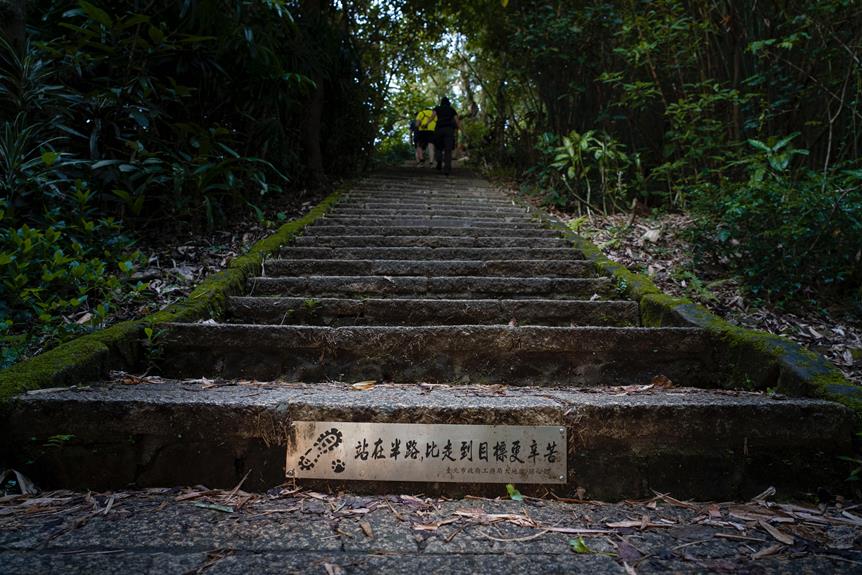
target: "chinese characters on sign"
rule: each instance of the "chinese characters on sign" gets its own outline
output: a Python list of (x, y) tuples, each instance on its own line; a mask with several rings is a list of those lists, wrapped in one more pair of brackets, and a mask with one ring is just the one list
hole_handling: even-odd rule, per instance
[(562, 426), (518, 426), (321, 422), (295, 422), (288, 443), (286, 468), (288, 476), (302, 478), (391, 481), (505, 483), (566, 483), (566, 431)]

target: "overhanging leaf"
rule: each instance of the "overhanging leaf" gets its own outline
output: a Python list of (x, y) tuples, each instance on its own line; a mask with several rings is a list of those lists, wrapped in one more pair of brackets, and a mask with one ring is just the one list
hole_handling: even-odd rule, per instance
[(107, 12), (84, 0), (79, 0), (79, 4), (89, 18), (96, 21), (104, 26), (109, 28), (113, 25), (113, 21)]

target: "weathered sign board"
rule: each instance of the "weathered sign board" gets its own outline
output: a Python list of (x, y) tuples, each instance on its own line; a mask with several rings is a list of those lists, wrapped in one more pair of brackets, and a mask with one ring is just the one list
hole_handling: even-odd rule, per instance
[(565, 483), (567, 456), (566, 429), (562, 426), (525, 426), (332, 422), (296, 421), (288, 441), (286, 470), (288, 477), (303, 478), (349, 480), (489, 483), (532, 483), (555, 484)]

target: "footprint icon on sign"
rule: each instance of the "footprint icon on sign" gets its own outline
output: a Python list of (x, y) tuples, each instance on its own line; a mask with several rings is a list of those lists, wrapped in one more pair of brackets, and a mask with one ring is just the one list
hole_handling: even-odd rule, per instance
[[(331, 452), (343, 442), (343, 435), (341, 431), (334, 427), (329, 430), (320, 434), (312, 446), (299, 459), (298, 463), (301, 470), (308, 471), (314, 468), (320, 458), (327, 453)], [(341, 469), (335, 471), (339, 473), (344, 470), (344, 463), (339, 460)], [(335, 462), (332, 462), (333, 468), (335, 470)], [(312, 451), (317, 452), (312, 457)]]
[(334, 459), (331, 463), (332, 468), (335, 473), (341, 473), (346, 470), (346, 465), (343, 461), (339, 459)]

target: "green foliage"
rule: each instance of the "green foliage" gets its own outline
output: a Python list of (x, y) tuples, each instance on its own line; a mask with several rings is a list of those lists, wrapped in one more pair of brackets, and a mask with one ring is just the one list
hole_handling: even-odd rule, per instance
[(376, 148), (376, 154), (375, 159), (383, 164), (399, 164), (414, 157), (414, 148), (410, 143), (397, 136), (384, 139)]
[(506, 484), (507, 493), (511, 500), (516, 501), (523, 501), (523, 496), (515, 486), (514, 484)]
[(701, 219), (695, 233), (700, 257), (728, 265), (742, 275), (748, 288), (756, 297), (781, 302), (792, 301), (810, 296), (812, 289), (832, 291), (851, 290), (861, 284), (860, 247), (862, 243), (862, 171), (834, 169), (824, 173), (804, 169), (795, 174), (791, 169), (792, 158), (807, 155), (807, 151), (792, 148), (793, 135), (773, 141), (749, 140), (749, 156), (739, 162), (748, 176), (747, 180), (726, 182), (721, 186), (704, 186), (696, 190), (695, 208)]
[[(862, 48), (859, 39), (862, 17), (859, 4), (837, 0), (813, 3), (794, 0), (777, 10), (771, 4), (738, 5), (731, 2), (660, 0), (641, 2), (565, 0), (553, 3), (525, 0), (500, 8), (494, 0), (460, 3), (449, 0), (442, 7), (470, 40), (449, 48), (460, 52), (457, 68), (474, 85), (483, 123), (489, 129), (480, 154), (483, 164), (515, 173), (526, 189), (538, 189), (547, 203), (578, 214), (629, 208), (694, 209), (702, 220), (701, 250), (728, 260), (755, 292), (774, 299), (781, 291), (798, 294), (838, 286), (847, 294), (862, 285), (859, 275), (858, 183), (851, 174), (861, 169), (862, 129)], [(707, 238), (720, 236), (741, 242), (742, 248), (730, 250)], [(768, 255), (776, 250), (775, 281), (769, 279)], [(769, 134), (795, 134), (790, 140), (770, 139)]]
[[(139, 260), (132, 243), (139, 231), (214, 228), (233, 214), (251, 211), (264, 221), (260, 198), (327, 182), (308, 160), (317, 153), (324, 175), (345, 175), (363, 167), (372, 150), (381, 83), (385, 81), (387, 58), (369, 57), (378, 45), (370, 35), (387, 31), (388, 12), (368, 2), (336, 7), (323, 1), (318, 10), (302, 2), (211, 0), (199, 2), (103, 2), (99, 0), (37, 0), (28, 6), (28, 44), (19, 52), (0, 39), (0, 325), (1, 334), (28, 334), (39, 348), (101, 324), (117, 304), (138, 297), (142, 287), (129, 280)], [(3, 364), (12, 363), (29, 344), (4, 345)], [(308, 113), (319, 102), (320, 114)]]
[(590, 130), (582, 134), (574, 130), (562, 138), (562, 145), (554, 149), (555, 155), (551, 167), (560, 171), (563, 182), (571, 195), (589, 210), (594, 208), (593, 200), (594, 186), (591, 182), (596, 179), (596, 191), (600, 196), (601, 212), (608, 212), (608, 202), (618, 209), (617, 200), (624, 199), (627, 191), (624, 181), (628, 181), (624, 176), (633, 162), (624, 151), (624, 146), (608, 135)]
[(591, 554), (595, 552), (586, 544), (582, 536), (577, 538), (568, 540), (573, 551), (578, 554)]
[[(0, 332), (11, 334), (33, 329), (41, 338), (62, 339), (101, 324), (115, 299), (132, 296), (136, 292), (122, 294), (121, 287), (139, 256), (133, 249), (133, 241), (122, 233), (119, 222), (96, 208), (96, 193), (84, 181), (77, 178), (82, 162), (55, 148), (63, 145), (67, 140), (55, 126), (64, 127), (58, 115), (39, 117), (55, 104), (60, 96), (60, 89), (44, 85), (45, 67), (30, 51), (21, 58), (7, 45), (1, 45), (4, 76), (0, 80), (0, 97), (10, 115), (0, 131), (0, 231)], [(18, 359), (28, 342), (20, 341), (5, 352), (2, 360), (4, 367)], [(79, 324), (69, 319), (81, 309), (89, 309), (89, 318)]]

